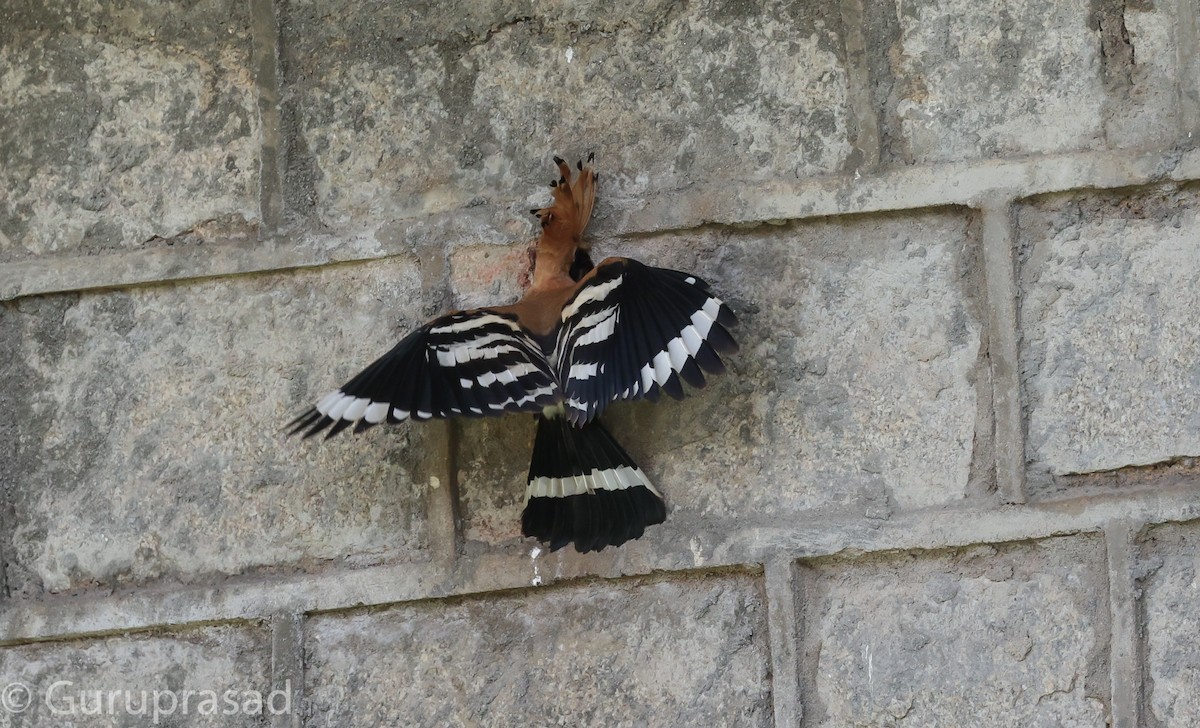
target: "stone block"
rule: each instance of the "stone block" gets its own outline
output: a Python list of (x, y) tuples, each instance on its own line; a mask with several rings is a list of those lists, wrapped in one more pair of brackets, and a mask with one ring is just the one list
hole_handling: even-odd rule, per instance
[(1110, 2), (1035, 0), (972, 2), (868, 0), (868, 39), (873, 92), (881, 117), (882, 158), (894, 164), (930, 163), (1029, 154), (1064, 152), (1119, 146), (1159, 146), (1176, 135), (1178, 109), (1174, 89), (1176, 54), (1170, 33), (1173, 13), (1169, 6)]
[[(743, 532), (749, 524), (790, 525), (806, 511), (885, 519), (894, 508), (913, 509), (960, 501), (971, 493), (971, 463), (979, 412), (975, 380), (980, 351), (980, 314), (968, 291), (974, 287), (977, 221), (964, 210), (950, 209), (906, 214), (838, 218), (747, 230), (714, 229), (595, 244), (594, 256), (621, 255), (701, 275), (730, 303), (742, 322), (734, 332), (742, 351), (728, 359), (729, 371), (679, 402), (616, 404), (605, 416), (611, 430), (667, 496), (668, 526), (650, 530), (650, 537), (679, 545), (707, 533), (720, 541)], [(468, 538), (517, 538), (533, 424), (470, 423), (462, 430), (460, 480)]]
[(178, 235), (191, 242), (253, 235), (258, 219), (260, 121), (251, 54), (249, 5), (231, 0), (101, 3), (78, 0), (48, 4), (21, 1), (0, 10), (0, 160), (0, 261), (54, 253), (89, 253), (161, 245)]
[(464, 538), (469, 541), (480, 541), (490, 544), (504, 543), (521, 537), (520, 521), (525, 501), (525, 491), (536, 426), (536, 417), (514, 415), (501, 418), (462, 421), (458, 446), (459, 487)]
[(757, 578), (745, 574), (668, 580), (605, 582), (448, 602), (430, 602), (353, 615), (339, 614), (315, 617), (306, 628), (305, 706), (309, 726), (366, 725), (710, 725), (714, 719), (736, 726), (766, 726), (772, 724), (765, 606)]
[(1107, 584), (1103, 541), (1094, 537), (1068, 537), (1037, 542), (974, 547), (954, 552), (920, 552), (816, 562), (807, 572), (802, 590), (806, 613), (801, 670), (812, 697), (805, 704), (805, 726), (879, 725), (1106, 726), (1109, 679), (1106, 667), (1109, 634)]
[(1018, 209), (1017, 231), (1020, 254), (1020, 324), (1023, 335), (1020, 356), (1028, 429), (1027, 455), (1035, 471), (1061, 475), (1104, 471), (1200, 455), (1200, 285), (1200, 190), (1192, 187), (1051, 196), (1030, 201)]
[(1200, 719), (1200, 697), (1195, 688), (1200, 680), (1200, 647), (1194, 638), (1200, 628), (1200, 614), (1196, 609), (1196, 594), (1200, 584), (1196, 568), (1200, 561), (1200, 530), (1195, 523), (1181, 525), (1167, 525), (1152, 529), (1143, 543), (1135, 574), (1139, 580), (1147, 648), (1146, 687), (1148, 709), (1155, 721), (1152, 725), (1181, 726), (1196, 725)]
[(168, 578), (187, 580), (260, 568), (297, 568), (343, 558), (351, 564), (414, 557), (424, 545), (423, 506), (426, 484), (413, 482), (419, 461), (409, 425), (376, 428), (361, 435), (304, 441), (284, 436), (282, 425), (387, 350), (422, 319), (419, 264), (410, 258), (394, 258), (369, 264), (105, 292), (23, 299), (0, 310), (4, 341), (14, 343), (0, 354), (0, 392), (6, 413), (0, 473), (13, 507), (8, 570), (9, 587), (21, 595)]
[(464, 309), (506, 305), (516, 302), (530, 283), (534, 256), (532, 246), (515, 240), (509, 245), (484, 244), (466, 245), (454, 248), (449, 255), (449, 281), (454, 297), (454, 306)]
[(767, 178), (834, 172), (847, 166), (851, 150), (846, 67), (840, 8), (835, 2), (679, 3), (656, 0), (633, 7), (463, 0), (420, 7), (357, 0), (349, 3), (303, 0), (287, 4), (282, 20), (290, 104), (285, 125), (294, 139), (285, 184), (291, 209), (315, 214), (324, 224), (365, 226), (384, 220), (488, 203), (524, 211), (548, 197), (531, 191), (554, 178), (551, 155), (581, 156), (594, 149), (601, 164), (604, 195), (600, 215), (615, 201), (713, 179)]
[[(142, 634), (94, 639), (41, 643), (0, 649), (0, 679), (7, 686), (3, 695), (2, 725), (25, 728), (99, 725), (128, 727), (152, 725), (222, 726), (266, 726), (271, 707), (281, 714), (295, 714), (299, 703), (288, 704), (285, 693), (272, 697), (270, 639), (261, 628), (213, 626), (200, 629), (158, 634)], [(21, 711), (16, 709), (28, 698), (28, 705)]]
[(1178, 35), (1186, 31), (1173, 6), (1162, 3), (1128, 3), (1117, 0), (1106, 0), (1094, 6), (1099, 19), (1104, 73), (1107, 92), (1103, 130), (1110, 147), (1167, 147), (1180, 137), (1181, 118), (1184, 114), (1179, 98), (1178, 83), (1185, 82), (1187, 65), (1191, 60), (1181, 47), (1193, 47), (1197, 39), (1185, 40)]

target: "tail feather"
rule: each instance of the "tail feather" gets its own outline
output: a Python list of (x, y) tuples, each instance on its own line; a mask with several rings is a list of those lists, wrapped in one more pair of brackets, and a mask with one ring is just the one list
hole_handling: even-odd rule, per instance
[(552, 552), (572, 543), (578, 552), (598, 551), (643, 536), (646, 527), (664, 522), (666, 514), (664, 501), (627, 453), (597, 420), (576, 428), (562, 418), (548, 418), (540, 415), (528, 479), (527, 502), (522, 518), (523, 533), (547, 544)]

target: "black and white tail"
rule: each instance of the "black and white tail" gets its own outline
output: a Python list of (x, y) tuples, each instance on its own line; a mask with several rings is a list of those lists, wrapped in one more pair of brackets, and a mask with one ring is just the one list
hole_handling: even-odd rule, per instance
[(527, 502), (522, 518), (523, 535), (537, 538), (553, 551), (573, 542), (578, 552), (600, 551), (607, 546), (617, 546), (642, 536), (646, 527), (664, 522), (666, 514), (665, 502), (628, 454), (599, 422), (594, 420), (576, 428), (564, 418), (540, 415), (528, 479)]

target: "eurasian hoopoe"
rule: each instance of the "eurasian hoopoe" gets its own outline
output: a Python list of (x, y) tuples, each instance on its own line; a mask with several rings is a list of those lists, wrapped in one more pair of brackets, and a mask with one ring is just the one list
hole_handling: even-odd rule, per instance
[(727, 329), (737, 320), (703, 280), (682, 272), (650, 267), (628, 258), (609, 258), (593, 268), (582, 236), (592, 212), (598, 178), (589, 155), (587, 163), (577, 162), (578, 174), (556, 156), (560, 177), (552, 183), (552, 204), (532, 211), (542, 224), (531, 286), (514, 305), (454, 312), (430, 321), (290, 424), (292, 434), (303, 432), (306, 438), (329, 428), (327, 438), (354, 424), (356, 433), (379, 423), (460, 416), (474, 417), (523, 412), (537, 413), (538, 424), (529, 473), (522, 531), (557, 550), (571, 542), (582, 553), (642, 537), (645, 527), (665, 521), (665, 504), (660, 493), (597, 419), (611, 400), (657, 399), (662, 391), (679, 400), (683, 395), (682, 382), (702, 388), (705, 375), (725, 371), (719, 355), (738, 351)]

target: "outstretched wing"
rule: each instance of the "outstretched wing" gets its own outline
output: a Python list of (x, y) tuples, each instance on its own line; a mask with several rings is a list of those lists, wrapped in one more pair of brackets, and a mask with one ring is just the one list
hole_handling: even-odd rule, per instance
[(681, 380), (698, 388), (705, 385), (704, 373), (714, 374), (725, 371), (719, 355), (737, 352), (737, 346), (727, 329), (737, 322), (732, 312), (709, 288), (703, 280), (683, 272), (650, 267), (630, 259), (608, 258), (587, 276), (560, 313), (563, 325), (556, 343), (557, 380), (562, 384), (567, 418), (577, 425), (594, 419), (613, 399), (657, 399), (661, 391), (679, 400), (683, 395)]
[(557, 390), (553, 371), (540, 349), (512, 314), (496, 308), (453, 313), (437, 319), (406, 336), (390, 351), (289, 424), (291, 435), (303, 431), (307, 438), (331, 426), (327, 438), (355, 423), (357, 432), (384, 421), (395, 423), (408, 419), (425, 420), (459, 415), (471, 417), (502, 414), (508, 412), (536, 412), (555, 401)]

